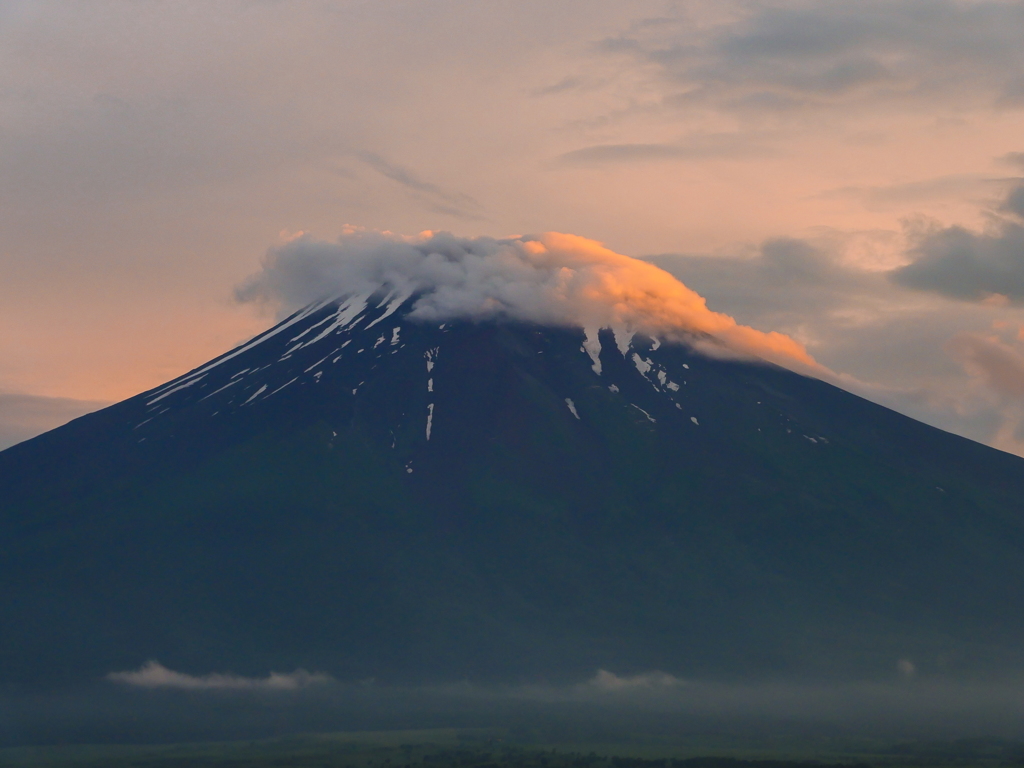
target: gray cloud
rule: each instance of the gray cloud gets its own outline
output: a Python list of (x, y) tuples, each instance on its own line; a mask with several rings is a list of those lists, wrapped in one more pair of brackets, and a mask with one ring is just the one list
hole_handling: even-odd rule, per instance
[[(903, 287), (936, 292), (957, 299), (978, 301), (1003, 296), (1015, 302), (1024, 301), (1024, 225), (1010, 218), (995, 218), (988, 231), (978, 232), (955, 226), (927, 232), (910, 251), (913, 262), (893, 272), (892, 279)], [(1018, 183), (1008, 194), (1001, 206), (1001, 211), (1024, 218), (1024, 183)]]
[(826, 191), (814, 196), (820, 199), (833, 199), (852, 198), (861, 200), (869, 209), (887, 208), (897, 205), (940, 199), (953, 199), (983, 192), (1003, 181), (976, 174), (953, 174), (934, 178), (892, 185), (866, 187), (862, 186), (850, 186)]
[[(1016, 340), (1002, 341), (997, 351), (949, 339), (991, 339), (995, 323), (1004, 335), (1013, 336), (1024, 323), (1024, 311), (1015, 306), (980, 302), (954, 305), (942, 294), (906, 290), (870, 259), (864, 260), (865, 245), (896, 250), (899, 233), (842, 233), (825, 231), (810, 239), (779, 238), (767, 241), (754, 251), (722, 256), (666, 254), (646, 257), (702, 293), (712, 308), (733, 314), (739, 322), (776, 329), (802, 342), (819, 361), (833, 370), (856, 373), (856, 377), (840, 378), (835, 382), (861, 395), (927, 423), (1024, 455), (1024, 441), (1013, 442), (1012, 401), (994, 392), (989, 380), (1014, 387)], [(985, 375), (978, 365), (994, 361)]]
[(24, 394), (0, 393), (0, 450), (62, 425), (73, 419), (106, 406), (105, 402), (46, 397)]
[(872, 295), (880, 287), (885, 288), (884, 281), (878, 274), (844, 267), (836, 250), (799, 238), (773, 238), (762, 243), (752, 255), (724, 256), (665, 254), (646, 258), (692, 285), (708, 299), (710, 305), (759, 323), (772, 322), (774, 327), (788, 328), (791, 333), (802, 323), (854, 300), (856, 296)]
[(410, 170), (390, 163), (375, 153), (363, 152), (358, 156), (377, 172), (412, 191), (417, 199), (424, 203), (430, 211), (457, 218), (469, 220), (482, 220), (482, 206), (474, 199), (468, 195), (456, 192), (448, 192), (436, 185), (422, 180)]
[(1019, 85), (1024, 69), (1024, 51), (1019, 44), (1019, 30), (1024, 27), (1024, 4), (989, 1), (965, 3), (948, 0), (866, 0), (842, 5), (824, 0), (798, 0), (794, 2), (742, 4), (727, 21), (702, 25), (677, 17), (675, 23), (633, 28), (629, 33), (602, 41), (601, 50), (658, 66), (678, 103), (705, 103), (736, 110), (779, 111), (844, 102), (911, 105), (920, 97), (931, 99), (941, 94), (1007, 106), (1020, 106)]
[(708, 159), (712, 158), (762, 156), (771, 153), (770, 149), (765, 142), (756, 138), (737, 134), (712, 134), (691, 136), (677, 143), (640, 143), (595, 145), (568, 152), (558, 157), (561, 162), (571, 164), (589, 164), (613, 162)]
[(1006, 164), (1018, 167), (1024, 170), (1024, 152), (1011, 152), (996, 159), (999, 161)]
[(1002, 210), (1015, 215), (1024, 220), (1024, 184), (1020, 184), (1015, 187), (1007, 196), (1002, 206)]
[(947, 348), (953, 357), (963, 364), (969, 373), (979, 379), (996, 394), (1009, 400), (1024, 402), (1024, 355), (996, 338), (979, 334), (962, 333), (955, 336), (947, 343)]
[(530, 93), (534, 96), (545, 96), (562, 93), (568, 91), (576, 90), (585, 86), (585, 82), (581, 78), (573, 76), (567, 76), (557, 82), (547, 86), (533, 89)]
[(1024, 353), (992, 334), (960, 333), (948, 341), (946, 348), (951, 357), (961, 363), (964, 369), (984, 394), (991, 395), (1002, 420), (991, 439), (992, 446), (1024, 456), (1024, 441), (1021, 434), (1021, 427), (1024, 423)]

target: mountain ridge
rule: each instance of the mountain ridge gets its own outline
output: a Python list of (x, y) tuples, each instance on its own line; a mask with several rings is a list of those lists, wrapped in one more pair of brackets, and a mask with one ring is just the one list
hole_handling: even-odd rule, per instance
[(892, 676), (903, 659), (925, 674), (987, 674), (1020, 662), (1024, 624), (1013, 609), (1024, 595), (1023, 460), (934, 429), (829, 385), (766, 363), (719, 359), (641, 335), (503, 321), (416, 322), (408, 318), (416, 297), (384, 292), (309, 305), (257, 338), (159, 387), (0, 453), (1, 581), (13, 599), (0, 606), (4, 626), (17, 628), (0, 636), (0, 678), (21, 685), (60, 685), (138, 666), (150, 659), (196, 674), (228, 670), (249, 674), (303, 667), (343, 679), (446, 680), (580, 680), (603, 668), (626, 674), (657, 669), (684, 677), (811, 676), (870, 678)]

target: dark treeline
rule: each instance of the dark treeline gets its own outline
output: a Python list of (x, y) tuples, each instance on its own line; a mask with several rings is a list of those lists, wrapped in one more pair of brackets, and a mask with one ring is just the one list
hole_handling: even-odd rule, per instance
[(507, 743), (499, 739), (487, 739), (474, 743), (441, 744), (433, 743), (383, 743), (328, 735), (291, 737), (275, 740), (139, 746), (29, 748), (0, 750), (0, 764), (14, 768), (209, 768), (935, 768), (1007, 768), (1024, 765), (1024, 743), (995, 740), (974, 740), (906, 743), (839, 759), (741, 758), (721, 755), (661, 757), (626, 756), (581, 747), (562, 749)]

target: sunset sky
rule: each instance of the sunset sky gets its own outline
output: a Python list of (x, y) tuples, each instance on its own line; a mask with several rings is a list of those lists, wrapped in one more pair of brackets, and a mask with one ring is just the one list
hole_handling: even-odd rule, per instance
[(352, 1), (55, 2), (5, 0), (0, 12), (0, 447), (181, 374), (271, 325), (276, 307), (237, 299), (236, 288), (260, 269), (265, 254), (299, 235), (332, 242), (349, 226), (411, 234), (431, 229), (468, 237), (560, 232), (578, 235), (664, 268), (740, 324), (790, 335), (851, 390), (942, 428), (1024, 455), (1024, 2), (930, 0), (766, 2), (656, 2), (644, 0)]

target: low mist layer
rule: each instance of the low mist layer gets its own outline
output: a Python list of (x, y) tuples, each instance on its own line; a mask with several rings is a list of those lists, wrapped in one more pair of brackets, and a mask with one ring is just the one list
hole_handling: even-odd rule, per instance
[(367, 294), (385, 288), (404, 296), (419, 295), (412, 317), (427, 320), (512, 318), (547, 325), (586, 327), (589, 340), (596, 340), (596, 329), (612, 328), (649, 334), (700, 345), (711, 352), (730, 351), (792, 366), (816, 366), (804, 347), (788, 336), (740, 325), (731, 316), (708, 309), (705, 299), (665, 271), (649, 263), (617, 253), (590, 239), (556, 232), (512, 238), (459, 238), (447, 233), (425, 232), (412, 237), (348, 228), (335, 244), (301, 236), (268, 253), (260, 273), (249, 278), (236, 292), (240, 300), (277, 303), (290, 310), (342, 294)]
[(197, 676), (171, 670), (156, 661), (151, 660), (137, 670), (110, 673), (107, 678), (113, 682), (143, 688), (160, 688), (190, 690), (294, 690), (311, 685), (326, 684), (332, 682), (332, 678), (322, 673), (311, 674), (301, 669), (288, 674), (272, 672), (265, 678), (251, 678), (233, 674), (214, 673), (201, 676)]
[[(21, 744), (151, 742), (264, 738), (304, 732), (375, 731), (439, 728), (501, 728), (514, 740), (550, 743), (669, 744), (699, 736), (703, 744), (712, 735), (719, 747), (758, 743), (760, 749), (778, 750), (835, 738), (881, 740), (875, 746), (907, 739), (1021, 738), (1024, 701), (1018, 678), (973, 682), (944, 679), (917, 679), (897, 672), (890, 682), (832, 684), (817, 682), (713, 682), (682, 679), (656, 672), (622, 676), (604, 669), (585, 682), (561, 686), (542, 683), (501, 686), (456, 683), (411, 687), (381, 685), (371, 680), (348, 683), (323, 678), (317, 685), (266, 685), (267, 678), (242, 678), (226, 674), (195, 676), (164, 670), (181, 679), (151, 686), (127, 677), (112, 678), (85, 689), (59, 694), (0, 694), (0, 747)], [(182, 680), (228, 680), (232, 685), (178, 684)]]

